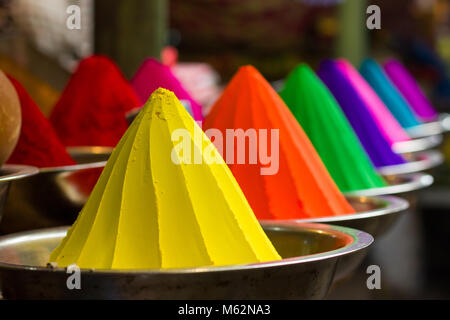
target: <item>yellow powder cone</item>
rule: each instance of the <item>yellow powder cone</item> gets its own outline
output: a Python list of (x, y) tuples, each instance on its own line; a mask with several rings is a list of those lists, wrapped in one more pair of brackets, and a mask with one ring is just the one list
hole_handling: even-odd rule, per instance
[[(117, 145), (91, 195), (76, 221), (60, 245), (51, 253), (50, 262), (56, 262), (60, 268), (74, 263), (83, 268), (112, 269), (139, 269), (182, 268), (252, 263), (276, 260), (280, 257), (261, 228), (233, 175), (211, 142), (190, 116), (172, 92), (159, 88), (152, 95), (138, 116)], [(184, 129), (182, 133), (189, 133), (189, 139), (173, 139), (172, 135), (176, 129)], [(180, 150), (180, 146), (191, 145), (190, 151)]]

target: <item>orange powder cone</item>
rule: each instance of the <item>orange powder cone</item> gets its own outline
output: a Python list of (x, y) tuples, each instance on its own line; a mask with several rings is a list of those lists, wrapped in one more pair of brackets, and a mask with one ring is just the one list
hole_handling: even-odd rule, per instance
[[(252, 66), (241, 67), (231, 81), (204, 121), (203, 128), (208, 135), (214, 129), (219, 129), (223, 136), (223, 155), (241, 187), (256, 215), (260, 219), (296, 219), (347, 214), (354, 213), (354, 209), (350, 206), (333, 181), (317, 153), (301, 127), (282, 100), (258, 71)], [(246, 139), (245, 150), (245, 164), (237, 164), (238, 139), (234, 138), (234, 156), (227, 154), (227, 129), (242, 129), (246, 132), (250, 129), (255, 129), (258, 134), (262, 128), (267, 130), (267, 154), (274, 160), (274, 156), (271, 152), (279, 152), (278, 170), (273, 174), (263, 175), (261, 169), (272, 166), (262, 162), (260, 155), (265, 153), (261, 151), (262, 141), (258, 138), (255, 149), (257, 150), (256, 163), (250, 164), (251, 153), (249, 139)], [(279, 139), (279, 147), (272, 149), (272, 139), (274, 134), (272, 129), (278, 129)]]

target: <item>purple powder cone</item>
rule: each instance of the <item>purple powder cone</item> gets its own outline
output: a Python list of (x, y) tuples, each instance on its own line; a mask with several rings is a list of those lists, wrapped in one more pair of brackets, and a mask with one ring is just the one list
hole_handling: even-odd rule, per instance
[(399, 155), (393, 152), (389, 143), (377, 126), (376, 122), (365, 103), (351, 83), (339, 69), (334, 61), (330, 60), (324, 60), (321, 64), (318, 71), (318, 75), (330, 90), (338, 102), (341, 108), (344, 112), (373, 163), (376, 167), (380, 167), (405, 163), (405, 160)]
[(403, 65), (398, 61), (394, 59), (391, 59), (384, 63), (384, 69), (390, 79), (403, 96), (406, 99), (416, 115), (424, 121), (431, 121), (436, 120), (438, 114), (424, 94), (419, 86), (413, 77)]

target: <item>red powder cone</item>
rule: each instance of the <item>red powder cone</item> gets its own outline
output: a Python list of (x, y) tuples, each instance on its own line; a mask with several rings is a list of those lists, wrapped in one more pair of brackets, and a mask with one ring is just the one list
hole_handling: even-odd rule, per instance
[(115, 146), (128, 127), (125, 113), (142, 104), (131, 86), (121, 73), (117, 66), (109, 58), (102, 56), (91, 56), (81, 61), (78, 67), (70, 79), (62, 95), (51, 113), (50, 120), (64, 144), (68, 146), (83, 146), (88, 145)]
[[(223, 155), (241, 187), (256, 215), (260, 219), (294, 219), (354, 213), (354, 209), (350, 206), (333, 181), (317, 153), (301, 127), (282, 100), (257, 70), (249, 65), (241, 68), (231, 81), (203, 123), (205, 131), (212, 128), (219, 129), (223, 135)], [(257, 164), (249, 164), (249, 143), (245, 145), (246, 159), (246, 164), (236, 164), (237, 138), (235, 142), (234, 164), (230, 164), (227, 154), (226, 137), (226, 129), (239, 129), (245, 130), (253, 128), (259, 133), (259, 129), (267, 129), (268, 142), (267, 147), (269, 156), (271, 148), (271, 129), (279, 129), (279, 168), (277, 173), (272, 175), (261, 175), (261, 168), (269, 166), (263, 164), (258, 156)], [(260, 140), (256, 147), (260, 155)]]
[(64, 147), (50, 123), (40, 110), (21, 84), (16, 80), (10, 76), (8, 76), (15, 88), (19, 97), (22, 115), (22, 124), (20, 136), (17, 144), (7, 163), (14, 164), (20, 164), (31, 165), (39, 167), (52, 167), (70, 165), (75, 164), (74, 160), (69, 156)]

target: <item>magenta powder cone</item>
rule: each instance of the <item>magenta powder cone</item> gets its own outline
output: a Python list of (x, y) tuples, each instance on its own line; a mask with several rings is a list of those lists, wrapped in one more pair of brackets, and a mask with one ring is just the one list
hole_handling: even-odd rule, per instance
[(398, 61), (394, 59), (391, 59), (384, 63), (384, 70), (396, 87), (407, 101), (414, 112), (419, 118), (425, 121), (431, 121), (436, 120), (438, 114), (429, 101), (413, 77), (405, 67)]
[(344, 59), (336, 59), (336, 65), (340, 71), (344, 74), (363, 100), (365, 105), (372, 115), (379, 129), (390, 144), (391, 146), (397, 142), (406, 141), (410, 140), (409, 136), (376, 93), (354, 67), (349, 62)]
[(169, 67), (162, 64), (154, 58), (147, 58), (142, 64), (132, 79), (131, 84), (140, 98), (143, 104), (145, 103), (153, 92), (160, 87), (174, 92), (177, 98), (182, 101), (189, 101), (188, 106), (184, 103), (183, 103), (196, 121), (203, 121), (202, 110), (200, 104), (195, 101), (183, 87), (180, 82), (172, 73)]
[(399, 155), (392, 151), (390, 143), (384, 136), (378, 127), (376, 122), (364, 101), (348, 79), (338, 68), (336, 62), (330, 60), (326, 60), (321, 63), (318, 71), (318, 75), (331, 91), (348, 119), (369, 156), (371, 160), (376, 167), (380, 167), (405, 163), (405, 160)]

